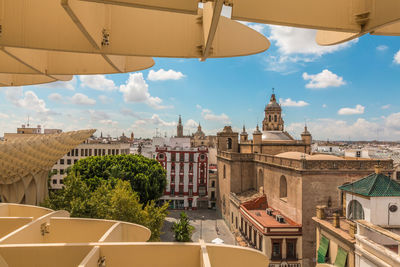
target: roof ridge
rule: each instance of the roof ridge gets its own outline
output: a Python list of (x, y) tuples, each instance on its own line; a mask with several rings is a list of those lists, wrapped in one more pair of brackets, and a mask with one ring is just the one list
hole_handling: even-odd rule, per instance
[(374, 173), (370, 175), (366, 177), (366, 178), (370, 176), (373, 176), (373, 182), (369, 189), (368, 194), (368, 195), (372, 195), (371, 194), (375, 189), (377, 184), (378, 178), (380, 175), (381, 174)]

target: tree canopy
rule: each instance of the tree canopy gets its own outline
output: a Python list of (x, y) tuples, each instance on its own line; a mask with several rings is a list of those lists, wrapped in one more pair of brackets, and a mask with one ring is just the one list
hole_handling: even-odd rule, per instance
[(137, 192), (141, 203), (146, 204), (153, 200), (157, 200), (162, 195), (166, 185), (166, 173), (163, 167), (156, 160), (150, 159), (140, 155), (108, 155), (106, 156), (94, 156), (85, 158), (80, 160), (74, 164), (69, 173), (68, 176), (79, 174), (82, 179), (91, 191), (95, 190), (102, 184), (101, 181), (106, 180), (112, 181), (111, 186), (115, 186), (115, 180), (112, 178), (119, 178), (125, 181), (129, 181), (133, 191)]
[(154, 201), (149, 201), (145, 207), (139, 201), (138, 193), (133, 191), (129, 182), (114, 178), (107, 180), (100, 180), (95, 189), (91, 190), (89, 185), (79, 175), (75, 175), (73, 172), (64, 179), (64, 188), (62, 189), (50, 192), (49, 196), (42, 205), (55, 210), (63, 209), (69, 211), (71, 217), (95, 218), (117, 220), (135, 223), (143, 225), (149, 228), (152, 234), (150, 240), (159, 240), (163, 223), (167, 214), (168, 202), (161, 207), (157, 207)]
[(194, 227), (190, 224), (189, 219), (186, 213), (185, 212), (181, 212), (179, 221), (174, 223), (172, 227), (173, 232), (174, 230), (174, 235), (175, 241), (182, 242), (190, 242), (191, 240), (192, 232), (194, 231)]

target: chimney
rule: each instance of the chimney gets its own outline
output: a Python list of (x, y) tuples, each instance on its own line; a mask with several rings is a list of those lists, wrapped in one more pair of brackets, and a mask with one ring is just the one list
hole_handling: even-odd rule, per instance
[(318, 205), (316, 208), (316, 215), (318, 219), (325, 219), (325, 210), (326, 206), (324, 205)]
[(375, 166), (375, 172), (376, 174), (380, 174), (382, 171), (382, 166), (381, 168), (380, 164), (376, 165)]
[(355, 234), (357, 233), (357, 227), (356, 223), (352, 221), (348, 221), (350, 227), (349, 228), (349, 235), (353, 238), (355, 238)]
[(333, 212), (333, 226), (336, 228), (340, 228), (340, 220), (339, 213), (335, 212), (334, 214)]

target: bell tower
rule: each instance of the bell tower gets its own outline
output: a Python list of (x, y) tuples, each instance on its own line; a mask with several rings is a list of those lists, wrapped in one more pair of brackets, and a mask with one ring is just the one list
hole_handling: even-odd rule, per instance
[(277, 103), (275, 94), (273, 88), (273, 92), (271, 96), (270, 101), (266, 106), (264, 112), (265, 110), (265, 117), (263, 121), (262, 130), (265, 131), (283, 131), (284, 129), (284, 122), (281, 115), (282, 111), (281, 106)]
[(181, 117), (181, 115), (179, 115), (179, 119), (177, 127), (177, 137), (183, 137), (183, 127)]

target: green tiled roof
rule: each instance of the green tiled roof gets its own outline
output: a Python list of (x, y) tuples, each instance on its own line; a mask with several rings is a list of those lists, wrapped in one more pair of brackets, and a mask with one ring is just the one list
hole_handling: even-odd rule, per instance
[(339, 189), (345, 191), (355, 193), (360, 195), (372, 197), (393, 196), (400, 196), (400, 185), (391, 179), (387, 176), (381, 173), (377, 174), (375, 173), (370, 175), (355, 182), (348, 184), (340, 186)]

